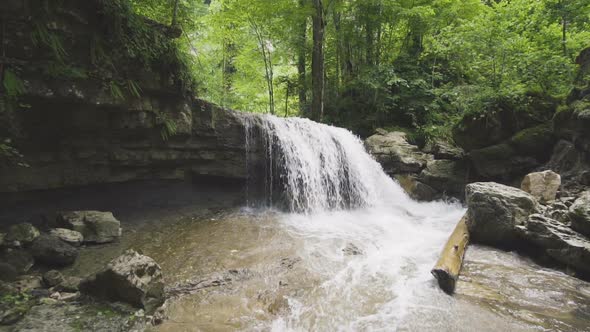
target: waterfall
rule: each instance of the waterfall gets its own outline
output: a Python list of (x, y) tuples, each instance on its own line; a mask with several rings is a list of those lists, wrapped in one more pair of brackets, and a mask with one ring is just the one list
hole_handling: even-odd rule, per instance
[(361, 140), (348, 130), (319, 123), (304, 118), (282, 118), (266, 115), (245, 116), (245, 137), (247, 156), (254, 148), (254, 144), (262, 145), (264, 180), (256, 178), (256, 182), (264, 182), (264, 200), (270, 207), (281, 207), (290, 211), (308, 213), (349, 208), (369, 207), (379, 205), (409, 200), (400, 187), (384, 173), (380, 165), (367, 153)]

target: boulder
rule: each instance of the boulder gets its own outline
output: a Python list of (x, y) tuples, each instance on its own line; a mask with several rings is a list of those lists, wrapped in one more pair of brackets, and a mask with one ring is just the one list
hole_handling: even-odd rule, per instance
[(0, 262), (0, 280), (3, 281), (13, 281), (17, 278), (18, 274), (18, 273), (15, 267), (10, 264), (4, 262)]
[(6, 235), (5, 233), (0, 233), (0, 248), (4, 247), (5, 243), (5, 239)]
[(120, 221), (115, 218), (111, 212), (91, 211), (71, 211), (69, 212), (63, 212), (58, 215), (59, 223), (64, 227), (78, 232), (82, 234), (85, 242), (98, 243), (105, 243), (112, 242), (119, 238), (121, 235)]
[(68, 276), (64, 276), (62, 281), (58, 284), (53, 287), (53, 290), (61, 292), (70, 292), (74, 293), (79, 291), (80, 289), (80, 285), (82, 281), (82, 279), (78, 277)]
[(415, 176), (406, 174), (401, 174), (399, 175), (395, 175), (395, 178), (401, 186), (411, 198), (420, 201), (431, 201), (440, 197), (439, 192), (433, 188), (417, 180)]
[(463, 149), (449, 142), (440, 140), (435, 140), (427, 143), (423, 150), (425, 152), (433, 155), (435, 159), (462, 160), (465, 154)]
[(74, 263), (78, 255), (78, 250), (74, 247), (64, 242), (56, 236), (50, 235), (40, 235), (33, 243), (31, 247), (31, 252), (34, 258), (39, 262), (49, 266), (66, 266)]
[(454, 142), (467, 151), (478, 149), (500, 143), (508, 139), (521, 130), (537, 126), (547, 122), (554, 116), (556, 106), (561, 102), (558, 98), (549, 97), (544, 94), (529, 92), (523, 99), (517, 101), (510, 99), (497, 99), (494, 104), (488, 106), (488, 110), (477, 114), (465, 114), (461, 120), (453, 127), (452, 133)]
[(18, 242), (22, 245), (27, 245), (34, 241), (40, 234), (39, 230), (30, 223), (20, 223), (10, 227), (8, 233), (6, 234), (5, 241), (11, 243)]
[(72, 245), (77, 246), (82, 245), (80, 244), (84, 242), (84, 238), (83, 236), (80, 232), (68, 229), (62, 228), (56, 228), (50, 230), (50, 234), (59, 238), (63, 241)]
[(528, 193), (529, 193), (543, 203), (554, 201), (558, 190), (561, 185), (561, 179), (560, 175), (548, 169), (547, 171), (530, 173), (525, 176), (521, 184), (521, 189)]
[(488, 179), (510, 179), (516, 175), (523, 174), (538, 166), (539, 162), (535, 158), (528, 156), (519, 154), (513, 147), (506, 143), (502, 143), (471, 151), (469, 157), (472, 162), (477, 173), (482, 177)]
[(569, 215), (571, 222), (571, 227), (575, 230), (587, 236), (590, 236), (590, 191), (585, 191), (581, 196), (576, 199), (569, 209)]
[(576, 271), (581, 272), (586, 274), (590, 273), (590, 241), (586, 238), (560, 222), (538, 214), (533, 214), (527, 220), (525, 224), (517, 226), (517, 230), (524, 239), (541, 248), (551, 257), (557, 261), (570, 267)]
[(164, 295), (161, 268), (152, 258), (142, 255), (133, 250), (127, 250), (124, 254), (113, 260), (108, 264), (106, 268), (81, 283), (80, 288), (85, 293), (101, 298), (113, 301), (120, 301), (128, 303), (136, 307), (143, 308), (148, 312), (152, 312), (164, 302)]
[(574, 143), (579, 150), (589, 153), (590, 151), (590, 101), (586, 100), (577, 100), (571, 102), (567, 107), (559, 109), (554, 118), (554, 129), (558, 137), (562, 138)]
[(365, 140), (365, 145), (368, 151), (382, 166), (385, 172), (391, 175), (409, 173), (419, 173), (426, 165), (428, 161), (433, 159), (432, 155), (426, 154), (420, 151), (418, 147), (409, 143), (406, 138), (406, 134), (402, 132), (395, 132), (383, 133), (382, 131)]
[(479, 182), (466, 185), (466, 201), (468, 208), (468, 220), (467, 224), (472, 240), (484, 244), (500, 246), (513, 246), (517, 243), (518, 237), (516, 230), (516, 226), (523, 225), (526, 221), (529, 215), (537, 212), (539, 208), (537, 201), (529, 194), (519, 189), (492, 182)]
[[(573, 143), (565, 140), (560, 140), (555, 146), (550, 160), (545, 167), (553, 170), (562, 176), (562, 182), (566, 179), (573, 179), (581, 176), (585, 172), (590, 170), (590, 166), (587, 161), (588, 159), (585, 153), (577, 149)], [(579, 179), (583, 185), (582, 179)]]
[(5, 249), (0, 255), (0, 261), (1, 261), (14, 267), (14, 268), (18, 274), (23, 274), (29, 271), (34, 264), (34, 260), (32, 255), (27, 251), (23, 249)]
[(55, 270), (50, 270), (43, 274), (42, 278), (44, 283), (47, 287), (53, 287), (63, 282), (64, 281), (64, 277), (59, 271)]
[(464, 188), (467, 182), (468, 169), (463, 161), (447, 160), (433, 160), (428, 162), (427, 167), (420, 173), (419, 178), (420, 181), (439, 192), (458, 197), (463, 197)]
[(509, 142), (512, 147), (517, 151), (519, 155), (531, 156), (539, 161), (543, 162), (548, 160), (551, 154), (552, 148), (555, 144), (556, 140), (551, 127), (551, 122), (546, 122), (548, 123), (525, 129), (520, 131), (510, 138)]

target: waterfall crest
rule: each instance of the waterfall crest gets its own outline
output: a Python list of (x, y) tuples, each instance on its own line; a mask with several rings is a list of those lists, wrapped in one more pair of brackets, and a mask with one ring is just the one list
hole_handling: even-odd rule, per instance
[(283, 118), (267, 115), (255, 115), (245, 117), (246, 146), (247, 151), (254, 149), (254, 144), (261, 144), (264, 157), (264, 169), (265, 199), (267, 206), (284, 208), (290, 211), (306, 213), (381, 205), (392, 201), (410, 201), (398, 184), (386, 175), (379, 164), (367, 153), (361, 140), (348, 130), (319, 123), (304, 118)]

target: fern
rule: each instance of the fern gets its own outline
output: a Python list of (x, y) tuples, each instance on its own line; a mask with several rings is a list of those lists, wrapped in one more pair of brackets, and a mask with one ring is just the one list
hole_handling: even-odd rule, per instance
[(132, 95), (138, 98), (141, 96), (141, 88), (135, 81), (128, 79), (127, 82), (127, 88), (128, 90), (131, 94)]
[(177, 126), (174, 120), (169, 118), (167, 114), (162, 113), (158, 112), (157, 114), (156, 112), (156, 117), (157, 121), (161, 123), (161, 128), (160, 133), (162, 140), (166, 141), (172, 136), (176, 134), (177, 130)]
[(6, 69), (4, 73), (3, 84), (5, 91), (7, 96), (13, 98), (17, 97), (25, 92), (25, 88), (24, 83), (12, 70)]
[(115, 81), (111, 81), (109, 82), (109, 86), (110, 92), (112, 97), (119, 100), (123, 100), (125, 98), (123, 92), (116, 82)]
[(63, 62), (68, 54), (63, 46), (61, 39), (55, 34), (50, 32), (44, 24), (40, 21), (34, 21), (34, 26), (33, 31), (31, 35), (31, 40), (34, 46), (38, 46), (43, 45), (47, 47), (52, 50), (54, 56), (58, 61)]

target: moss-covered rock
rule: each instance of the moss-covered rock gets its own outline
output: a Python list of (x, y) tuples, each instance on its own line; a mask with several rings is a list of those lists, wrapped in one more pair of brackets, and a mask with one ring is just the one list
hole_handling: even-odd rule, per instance
[(544, 124), (522, 130), (510, 138), (510, 143), (519, 154), (536, 157), (535, 158), (540, 161), (545, 161), (549, 158), (556, 140), (550, 122)]
[(519, 154), (510, 144), (503, 143), (476, 150), (471, 151), (469, 157), (472, 162), (475, 169), (479, 176), (488, 179), (508, 180), (518, 175), (523, 175), (540, 164), (535, 158)]
[(503, 142), (521, 130), (543, 124), (551, 119), (559, 103), (559, 99), (535, 93), (528, 93), (520, 98), (512, 100), (504, 100), (500, 99), (487, 111), (483, 111), (479, 114), (466, 114), (453, 128), (452, 134), (456, 144), (467, 151), (482, 148)]

